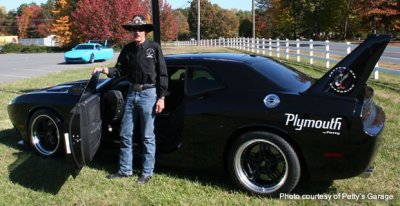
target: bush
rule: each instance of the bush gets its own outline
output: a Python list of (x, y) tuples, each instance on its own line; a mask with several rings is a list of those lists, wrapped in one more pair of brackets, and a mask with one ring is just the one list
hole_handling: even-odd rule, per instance
[(31, 45), (29, 46), (24, 46), (21, 51), (23, 53), (40, 53), (47, 52), (47, 48), (43, 46)]
[(3, 46), (5, 47), (2, 48), (2, 52), (7, 53), (42, 53), (49, 52), (47, 53), (56, 52), (64, 52), (64, 50), (59, 47), (48, 47), (35, 45), (31, 45), (27, 46), (18, 44), (10, 43)]
[(17, 53), (21, 52), (23, 46), (18, 44), (10, 43), (5, 45), (4, 46), (2, 49), (3, 52), (6, 53)]

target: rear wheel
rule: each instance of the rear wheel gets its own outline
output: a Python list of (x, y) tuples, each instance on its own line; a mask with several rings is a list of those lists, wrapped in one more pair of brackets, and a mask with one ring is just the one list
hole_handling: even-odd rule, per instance
[(254, 132), (249, 132), (242, 135), (235, 141), (230, 150), (228, 155), (228, 165), (230, 174), (235, 183), (241, 188), (250, 193), (260, 195), (269, 195), (274, 197), (279, 196), (280, 193), (288, 193), (292, 191), (297, 184), (300, 178), (300, 163), (295, 152), (288, 142), (287, 142), (281, 137), (275, 134), (267, 132), (256, 131)]
[(41, 155), (46, 156), (52, 156), (61, 150), (62, 146), (61, 141), (61, 137), (62, 133), (61, 128), (61, 122), (57, 115), (52, 112), (48, 110), (39, 110), (33, 114), (30, 120), (29, 125), (29, 142), (32, 147)]

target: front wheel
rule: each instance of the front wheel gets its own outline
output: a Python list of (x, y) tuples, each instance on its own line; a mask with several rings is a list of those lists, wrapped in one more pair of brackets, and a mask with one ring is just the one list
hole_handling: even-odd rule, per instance
[(33, 114), (30, 120), (29, 125), (28, 131), (29, 137), (29, 142), (32, 147), (41, 155), (46, 156), (53, 156), (62, 149), (61, 137), (62, 133), (61, 128), (61, 122), (57, 115), (52, 112), (48, 110), (43, 109), (38, 111)]
[(273, 133), (258, 131), (244, 133), (234, 142), (228, 153), (228, 165), (230, 174), (235, 183), (241, 188), (252, 194), (261, 195), (268, 195), (276, 198), (281, 193), (288, 193), (292, 191), (299, 181), (301, 172), (299, 159), (290, 144), (281, 137)]
[(95, 59), (95, 58), (94, 54), (91, 54), (90, 58), (89, 63), (94, 63)]

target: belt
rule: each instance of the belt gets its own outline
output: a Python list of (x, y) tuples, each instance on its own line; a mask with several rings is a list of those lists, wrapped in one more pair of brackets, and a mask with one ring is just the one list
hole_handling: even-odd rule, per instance
[(132, 87), (134, 91), (138, 92), (142, 91), (146, 89), (155, 88), (155, 84), (141, 84), (133, 83), (135, 84), (131, 84), (131, 88)]

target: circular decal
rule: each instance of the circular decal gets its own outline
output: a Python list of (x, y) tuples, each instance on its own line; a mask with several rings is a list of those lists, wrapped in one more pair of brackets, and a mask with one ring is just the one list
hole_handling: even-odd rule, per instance
[(338, 93), (347, 93), (351, 91), (354, 87), (355, 85), (355, 81), (356, 77), (353, 71), (344, 67), (338, 67), (334, 69), (333, 69), (329, 75), (330, 79), (331, 77), (331, 81), (329, 84), (331, 89)]
[(280, 102), (280, 100), (278, 96), (274, 94), (270, 94), (266, 96), (263, 101), (264, 101), (264, 103), (267, 108), (273, 108), (277, 107)]

